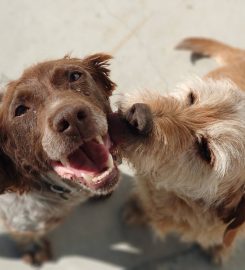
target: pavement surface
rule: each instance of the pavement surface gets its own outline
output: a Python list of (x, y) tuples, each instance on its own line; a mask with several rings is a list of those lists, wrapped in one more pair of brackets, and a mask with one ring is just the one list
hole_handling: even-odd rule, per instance
[[(121, 98), (119, 94), (142, 89), (154, 89), (163, 93), (170, 92), (176, 84), (193, 75), (203, 75), (217, 65), (213, 61), (206, 59), (192, 65), (188, 53), (175, 51), (174, 48), (181, 39), (191, 36), (199, 36), (215, 38), (245, 49), (245, 36), (243, 32), (245, 24), (245, 0), (208, 0), (204, 1), (192, 0), (126, 0), (122, 1), (110, 0), (55, 0), (51, 1), (45, 0), (0, 0), (0, 27), (1, 39), (0, 62), (0, 82), (4, 83), (8, 80), (17, 78), (26, 67), (39, 61), (63, 57), (67, 53), (78, 57), (97, 52), (109, 52), (115, 57), (111, 66), (113, 80), (119, 85), (112, 99), (112, 103)], [(121, 210), (130, 193), (133, 182), (133, 171), (123, 164), (121, 185), (108, 200), (90, 201), (76, 208), (62, 225), (50, 234), (56, 261), (44, 265), (41, 270), (115, 269), (200, 270), (220, 269), (239, 270), (245, 269), (245, 243), (239, 243), (236, 251), (227, 265), (220, 267), (213, 265), (210, 260), (197, 246), (181, 243), (176, 236), (169, 236), (163, 241), (156, 239), (151, 231), (145, 228), (134, 228), (126, 226), (121, 219)], [(0, 229), (0, 270), (27, 270), (33, 268), (22, 263), (18, 258), (15, 243)]]

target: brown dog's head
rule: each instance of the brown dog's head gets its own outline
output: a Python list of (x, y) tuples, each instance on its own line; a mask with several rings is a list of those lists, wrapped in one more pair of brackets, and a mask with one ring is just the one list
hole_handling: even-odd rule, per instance
[(227, 81), (217, 81), (196, 79), (179, 87), (178, 92), (164, 97), (154, 93), (142, 93), (138, 95), (125, 97), (119, 106), (119, 116), (112, 116), (110, 120), (113, 140), (119, 144), (124, 157), (132, 163), (140, 175), (147, 175), (147, 179), (151, 179), (153, 185), (157, 188), (163, 188), (194, 200), (203, 200), (209, 205), (226, 198), (228, 193), (235, 192), (245, 184), (245, 167), (244, 163), (245, 153), (245, 95), (234, 85)]
[(96, 54), (83, 59), (65, 57), (64, 59), (40, 63), (26, 70), (18, 80), (9, 83), (3, 98), (0, 111), (1, 149), (2, 174), (3, 178), (0, 183), (2, 189), (7, 188), (19, 189), (29, 185), (31, 176), (54, 172), (62, 178), (75, 182), (93, 193), (104, 194), (112, 190), (118, 179), (118, 173), (110, 152), (111, 143), (108, 135), (107, 116), (111, 111), (109, 102), (109, 98), (115, 86), (109, 77), (108, 60), (112, 57), (104, 54)]

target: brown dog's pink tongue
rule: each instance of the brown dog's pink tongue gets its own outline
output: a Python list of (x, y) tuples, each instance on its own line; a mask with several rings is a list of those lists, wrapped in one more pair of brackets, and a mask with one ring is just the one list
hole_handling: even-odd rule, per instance
[(109, 153), (107, 148), (102, 144), (98, 144), (98, 142), (92, 140), (88, 142), (83, 144), (82, 147), (81, 147), (88, 157), (99, 170), (100, 171), (102, 171), (106, 169), (107, 167), (107, 162), (109, 157)]
[(98, 143), (94, 141), (90, 141), (86, 143), (85, 143), (77, 150), (68, 157), (70, 170), (71, 169), (76, 170), (80, 170), (85, 172), (98, 173), (106, 169), (106, 165), (108, 160), (108, 152), (104, 145)]

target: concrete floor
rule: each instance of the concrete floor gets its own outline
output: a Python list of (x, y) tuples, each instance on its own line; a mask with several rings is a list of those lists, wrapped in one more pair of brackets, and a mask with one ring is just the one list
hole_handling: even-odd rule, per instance
[[(112, 77), (119, 87), (111, 101), (120, 98), (120, 93), (133, 91), (140, 88), (156, 89), (163, 92), (170, 91), (176, 83), (193, 74), (202, 75), (216, 65), (211, 60), (202, 60), (194, 66), (190, 64), (188, 53), (174, 51), (174, 47), (182, 38), (190, 36), (202, 36), (215, 38), (245, 48), (245, 36), (243, 32), (245, 24), (244, 12), (245, 8), (245, 1), (241, 0), (208, 0), (204, 1), (192, 0), (137, 0), (133, 1), (127, 0), (122, 1), (104, 0), (58, 0), (51, 1), (45, 0), (40, 1), (24, 0), (0, 0), (0, 31), (1, 35), (0, 66), (0, 81), (17, 78), (25, 67), (42, 60), (61, 57), (68, 53), (81, 57), (90, 53), (105, 51), (113, 54), (115, 58), (112, 63)], [(212, 265), (207, 256), (195, 246), (180, 243), (176, 237), (169, 237), (163, 242), (155, 239), (151, 232), (145, 229), (127, 228), (120, 219), (120, 211), (129, 193), (133, 181), (132, 172), (124, 164), (121, 184), (118, 190), (107, 200), (89, 202), (77, 208), (71, 215), (64, 224), (50, 235), (54, 249), (56, 261), (43, 266), (42, 270), (112, 269), (127, 269), (192, 270), (203, 269), (207, 270), (222, 269)], [(14, 243), (2, 232), (0, 236), (0, 269), (23, 270), (33, 269), (17, 259)], [(245, 243), (240, 243), (235, 254), (231, 260), (223, 269), (245, 269), (245, 260), (243, 254), (245, 250)]]

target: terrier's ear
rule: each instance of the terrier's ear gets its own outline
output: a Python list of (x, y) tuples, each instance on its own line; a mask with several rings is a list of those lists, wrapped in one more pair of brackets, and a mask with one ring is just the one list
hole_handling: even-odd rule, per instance
[(102, 53), (97, 53), (99, 54), (94, 54), (87, 57), (82, 60), (84, 65), (87, 70), (91, 75), (97, 84), (99, 84), (104, 90), (109, 97), (111, 95), (113, 90), (115, 89), (116, 85), (109, 77), (110, 73), (110, 69), (108, 68), (109, 64), (109, 60), (112, 59), (112, 56)]
[(229, 198), (229, 203), (228, 201), (227, 205), (222, 205), (219, 209), (218, 214), (225, 223), (228, 224), (226, 229), (224, 233), (223, 242), (226, 246), (230, 246), (232, 243), (235, 237), (238, 232), (239, 227), (245, 222), (245, 195), (242, 191), (238, 191), (238, 192)]

